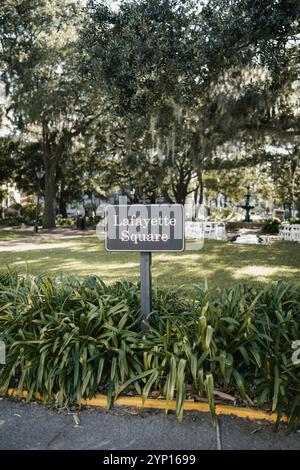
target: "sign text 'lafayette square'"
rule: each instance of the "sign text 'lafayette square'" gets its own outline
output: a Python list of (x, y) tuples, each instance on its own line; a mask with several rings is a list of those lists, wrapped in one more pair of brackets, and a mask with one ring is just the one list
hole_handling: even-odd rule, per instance
[(157, 204), (150, 205), (137, 204), (133, 205), (112, 205), (106, 207), (106, 249), (110, 251), (180, 251), (184, 250), (184, 226), (183, 207), (179, 204), (174, 204), (170, 205), (164, 204), (159, 205)]

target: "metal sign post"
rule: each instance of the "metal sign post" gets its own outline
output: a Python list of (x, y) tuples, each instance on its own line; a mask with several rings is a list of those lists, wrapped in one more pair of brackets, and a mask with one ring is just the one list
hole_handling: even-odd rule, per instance
[(151, 295), (152, 291), (151, 280), (151, 260), (152, 252), (176, 252), (184, 250), (184, 217), (183, 206), (178, 204), (135, 204), (130, 206), (124, 205), (110, 205), (106, 207), (106, 226), (105, 247), (107, 251), (134, 251), (140, 252), (141, 303), (141, 312), (142, 320), (141, 327), (144, 332), (147, 328), (146, 320), (151, 312)]
[(142, 331), (147, 331), (147, 326), (144, 321), (148, 318), (152, 308), (152, 279), (151, 272), (152, 252), (140, 252), (140, 268), (141, 290), (141, 312), (142, 318), (141, 327)]

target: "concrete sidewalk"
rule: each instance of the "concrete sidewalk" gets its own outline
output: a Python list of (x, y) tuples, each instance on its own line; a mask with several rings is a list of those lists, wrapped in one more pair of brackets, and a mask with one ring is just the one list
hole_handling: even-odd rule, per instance
[(71, 450), (75, 449), (84, 450), (195, 450), (214, 449), (282, 449), (295, 449), (300, 450), (300, 433), (287, 435), (284, 429), (275, 434), (271, 425), (265, 422), (255, 422), (232, 417), (218, 417), (218, 429), (213, 428), (208, 415), (195, 412), (185, 412), (183, 423), (178, 423), (174, 415), (165, 416), (161, 411), (116, 408), (110, 411), (99, 409), (86, 409), (78, 412), (65, 410), (56, 411), (45, 407), (39, 403), (29, 403), (0, 399), (0, 450), (62, 450)]

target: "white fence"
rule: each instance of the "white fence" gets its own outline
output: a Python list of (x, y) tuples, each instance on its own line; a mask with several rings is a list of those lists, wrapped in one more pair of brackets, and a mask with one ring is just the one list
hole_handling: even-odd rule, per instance
[(225, 223), (221, 222), (203, 222), (204, 228), (204, 238), (219, 240), (226, 240), (226, 228)]
[(220, 240), (226, 240), (226, 230), (225, 223), (221, 222), (205, 222), (207, 221), (199, 222), (201, 221), (196, 222), (186, 221), (185, 224), (185, 238), (188, 240), (202, 238)]
[(290, 225), (286, 224), (287, 225), (283, 225), (280, 229), (280, 236), (282, 240), (291, 241), (300, 243), (300, 224), (294, 224)]

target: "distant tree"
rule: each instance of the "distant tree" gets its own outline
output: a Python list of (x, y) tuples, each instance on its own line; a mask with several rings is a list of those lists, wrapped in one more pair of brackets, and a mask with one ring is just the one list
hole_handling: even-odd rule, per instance
[[(202, 187), (201, 176), (204, 171), (251, 164), (255, 165), (265, 157), (266, 152), (256, 150), (275, 134), (298, 134), (299, 117), (295, 111), (291, 90), (295, 81), (299, 54), (297, 50), (297, 15), (300, 9), (296, 1), (290, 0), (286, 2), (238, 0), (210, 0), (201, 6), (197, 1), (140, 0), (136, 2), (123, 1), (118, 11), (112, 11), (104, 2), (90, 1), (85, 25), (81, 38), (86, 74), (91, 83), (105, 82), (115, 107), (116, 114), (124, 120), (130, 136), (128, 152), (132, 153), (132, 138), (138, 138), (143, 151), (138, 154), (160, 155), (161, 159), (171, 162), (186, 160), (199, 181), (198, 188)], [(232, 152), (233, 146), (244, 151)], [(170, 147), (173, 147), (173, 156), (170, 160)]]
[(290, 217), (291, 217), (293, 209), (297, 209), (300, 214), (300, 164), (299, 145), (288, 145), (290, 146), (282, 147), (274, 154), (269, 167), (269, 174), (274, 183), (276, 198), (288, 211)]
[(15, 168), (14, 162), (12, 158), (11, 159), (11, 155), (15, 150), (15, 144), (10, 137), (0, 137), (0, 185), (9, 181), (13, 179), (13, 172)]
[(87, 97), (85, 84), (78, 73), (75, 50), (76, 28), (79, 18), (79, 9), (75, 2), (67, 0), (62, 10), (59, 0), (22, 0), (18, 2), (8, 0), (0, 9), (0, 35), (1, 39), (0, 56), (3, 63), (1, 78), (5, 85), (9, 104), (6, 113), (15, 126), (17, 133), (21, 133), (28, 140), (40, 143), (41, 159), (39, 166), (43, 164), (45, 171), (45, 196), (44, 227), (55, 227), (56, 174), (59, 165), (72, 146), (77, 136), (83, 134), (89, 125), (98, 116), (91, 97)]
[[(127, 186), (132, 185), (136, 188), (146, 184), (142, 175), (146, 174), (152, 185), (168, 199), (184, 202), (190, 190), (189, 185), (195, 174), (193, 160), (193, 130), (189, 129), (190, 117), (186, 115), (186, 110), (191, 109), (198, 86), (194, 76), (199, 75), (199, 71), (193, 58), (197, 52), (195, 45), (193, 23), (195, 2), (160, 0), (140, 1), (134, 2), (122, 2), (120, 8), (117, 12), (110, 9), (105, 2), (89, 1), (86, 23), (81, 36), (84, 69), (88, 78), (97, 92), (97, 84), (105, 82), (119, 126), (113, 125), (112, 134), (117, 136), (112, 145), (111, 149), (131, 173), (122, 167), (123, 182), (127, 177)], [(135, 161), (138, 165), (130, 166)]]
[(243, 167), (227, 170), (209, 171), (204, 177), (204, 187), (210, 198), (214, 198), (217, 193), (221, 193), (225, 198), (225, 203), (230, 201), (236, 204), (240, 201), (242, 201), (249, 185), (252, 196), (268, 200), (273, 199), (275, 195), (273, 182), (269, 176), (260, 165), (246, 168)]
[(297, 110), (297, 79), (299, 71), (299, 50), (297, 46), (299, 3), (295, 0), (209, 0), (203, 3), (193, 0), (123, 0), (118, 10), (111, 9), (105, 1), (90, 0), (84, 12), (76, 0), (66, 0), (62, 9), (60, 0), (8, 0), (0, 7), (0, 56), (2, 60), (1, 77), (6, 93), (6, 115), (16, 128), (14, 137), (23, 140), (19, 154), (32, 148), (32, 159), (17, 165), (25, 170), (16, 177), (23, 184), (42, 162), (45, 169), (45, 203), (44, 226), (51, 227), (55, 223), (54, 206), (56, 198), (63, 212), (72, 195), (79, 198), (88, 185), (103, 193), (116, 186), (131, 194), (132, 187), (140, 192), (147, 186), (149, 192), (161, 193), (167, 200), (183, 202), (194, 187), (200, 202), (203, 198), (203, 176), (209, 171), (229, 171), (272, 161), (274, 155), (267, 151), (274, 138), (279, 145), (297, 145), (299, 138), (299, 114)]
[(209, 0), (200, 13), (203, 20), (200, 33), (206, 37), (205, 53), (207, 74), (205, 79), (209, 86), (205, 99), (207, 131), (206, 136), (213, 153), (210, 166), (222, 166), (222, 160), (219, 156), (222, 151), (225, 156), (225, 166), (232, 156), (226, 149), (230, 151), (229, 143), (242, 147), (249, 143), (245, 159), (255, 164), (260, 156), (261, 161), (266, 156), (266, 152), (257, 152), (258, 147), (277, 136), (283, 141), (300, 136), (300, 126), (297, 99), (300, 54), (298, 44), (300, 3), (296, 0), (279, 1), (267, 0), (263, 2), (257, 0)]
[(84, 196), (85, 195), (90, 193), (97, 194), (98, 190), (97, 181), (98, 183), (100, 172), (100, 168), (89, 148), (85, 146), (83, 142), (81, 142), (73, 146), (60, 164), (58, 165), (56, 177), (57, 193), (57, 199), (59, 210), (63, 217), (67, 217), (67, 205), (75, 201), (82, 201)]
[(15, 164), (14, 159), (11, 157), (15, 150), (15, 144), (10, 137), (0, 137), (0, 202), (4, 198), (5, 194), (5, 187), (8, 183), (12, 183), (14, 179), (15, 169)]

